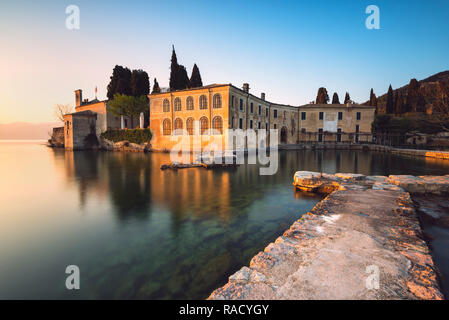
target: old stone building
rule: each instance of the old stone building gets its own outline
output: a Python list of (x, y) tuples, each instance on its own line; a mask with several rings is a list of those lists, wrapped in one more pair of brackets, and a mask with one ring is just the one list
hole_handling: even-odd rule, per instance
[[(263, 92), (260, 97), (250, 94), (248, 84), (244, 84), (241, 90), (231, 84), (214, 84), (198, 88), (152, 94), (149, 95), (150, 113), (150, 128), (153, 132), (152, 147), (156, 150), (170, 150), (182, 140), (182, 144), (189, 144), (191, 149), (203, 148), (211, 143), (222, 143), (224, 148), (227, 142), (226, 129), (252, 129), (257, 130), (278, 129), (277, 141), (281, 144), (343, 142), (371, 142), (371, 124), (374, 118), (374, 107), (351, 104), (345, 105), (314, 105), (294, 106), (272, 103), (266, 100)], [(202, 136), (200, 144), (195, 144), (194, 136)], [(173, 135), (175, 129), (184, 131)], [(211, 128), (216, 130), (213, 134), (208, 133)]]
[(70, 149), (83, 149), (88, 147), (86, 137), (91, 134), (94, 134), (98, 137), (104, 132), (109, 129), (132, 128), (136, 126), (140, 122), (136, 119), (131, 119), (128, 117), (116, 117), (110, 112), (108, 110), (107, 100), (101, 101), (95, 98), (94, 100), (88, 101), (87, 99), (83, 100), (81, 89), (75, 91), (75, 112), (64, 116), (64, 140), (65, 148)]

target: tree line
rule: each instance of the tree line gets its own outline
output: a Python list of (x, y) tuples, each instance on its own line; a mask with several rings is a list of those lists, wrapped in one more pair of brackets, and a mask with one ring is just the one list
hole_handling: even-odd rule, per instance
[[(317, 96), (315, 102), (317, 104), (328, 104), (329, 100), (329, 96), (326, 88), (322, 87), (321, 86), (318, 90)], [(332, 98), (332, 104), (340, 104), (340, 102), (338, 94), (335, 91)], [(352, 103), (352, 101), (348, 92), (346, 92), (343, 104)]]
[[(126, 116), (131, 118), (131, 126), (133, 126), (133, 118), (138, 117), (143, 111), (148, 119), (148, 100), (147, 96), (150, 92), (150, 82), (148, 73), (140, 69), (134, 70), (116, 64), (113, 70), (107, 89), (107, 94), (109, 110), (114, 116)], [(186, 69), (183, 65), (178, 64), (178, 62), (174, 46), (173, 47), (171, 61), (169, 86), (171, 91), (180, 90), (199, 87), (203, 86), (201, 75), (198, 67), (196, 63), (194, 64), (190, 78), (188, 77)], [(154, 78), (153, 87), (151, 93), (160, 93), (161, 89), (156, 78)]]

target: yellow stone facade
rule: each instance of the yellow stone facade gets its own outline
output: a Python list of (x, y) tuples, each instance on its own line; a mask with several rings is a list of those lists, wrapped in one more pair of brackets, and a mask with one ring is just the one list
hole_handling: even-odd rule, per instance
[[(225, 148), (228, 139), (226, 129), (252, 129), (257, 130), (278, 129), (278, 140), (280, 144), (289, 144), (321, 142), (371, 142), (371, 124), (374, 119), (374, 107), (358, 105), (313, 105), (295, 106), (276, 104), (265, 100), (265, 93), (258, 97), (249, 93), (249, 85), (245, 83), (242, 90), (230, 84), (216, 84), (198, 88), (152, 94), (149, 95), (150, 113), (150, 128), (153, 132), (152, 145), (154, 150), (170, 150), (181, 142), (183, 146), (189, 145), (190, 150), (202, 149), (211, 143), (220, 144)], [(212, 128), (217, 129), (212, 135), (206, 131)], [(175, 129), (182, 129), (183, 133), (173, 134)]]

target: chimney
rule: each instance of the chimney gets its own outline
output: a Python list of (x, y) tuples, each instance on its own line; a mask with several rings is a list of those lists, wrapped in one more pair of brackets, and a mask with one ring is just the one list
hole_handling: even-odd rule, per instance
[(80, 89), (76, 90), (75, 91), (75, 107), (78, 107), (82, 105), (82, 90)]
[(244, 83), (242, 88), (244, 92), (249, 93), (249, 84), (248, 83)]
[(265, 93), (261, 93), (261, 99), (264, 100), (265, 100)]

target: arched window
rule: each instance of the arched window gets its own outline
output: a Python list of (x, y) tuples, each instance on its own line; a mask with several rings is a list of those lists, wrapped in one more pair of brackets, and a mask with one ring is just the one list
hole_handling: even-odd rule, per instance
[(174, 110), (177, 111), (181, 111), (181, 99), (179, 98), (175, 98), (174, 103)]
[(194, 125), (194, 119), (190, 117), (186, 120), (186, 129), (189, 135), (193, 135)]
[(170, 112), (170, 101), (167, 99), (166, 98), (163, 102), (163, 112)]
[(217, 116), (213, 118), (212, 125), (214, 132), (214, 134), (223, 134), (223, 127), (222, 118), (219, 116)]
[(203, 135), (209, 128), (208, 122), (208, 118), (206, 117), (201, 117), (199, 123), (200, 121), (200, 134)]
[(163, 135), (171, 135), (171, 123), (170, 119), (164, 119), (163, 124)]
[(221, 95), (217, 93), (213, 97), (213, 108), (221, 108), (222, 106)]
[(182, 134), (183, 124), (182, 120), (180, 118), (176, 118), (174, 123), (174, 127), (175, 131), (174, 133), (177, 135), (181, 135)]
[(201, 95), (199, 99), (199, 108), (202, 109), (207, 109), (207, 97), (205, 95)]
[(186, 101), (186, 109), (189, 110), (194, 110), (194, 101), (193, 97), (189, 96)]

